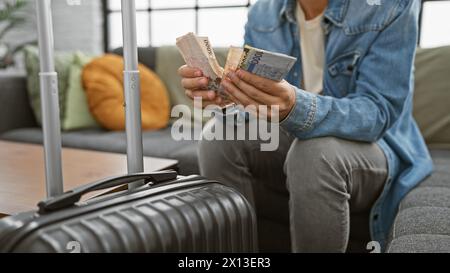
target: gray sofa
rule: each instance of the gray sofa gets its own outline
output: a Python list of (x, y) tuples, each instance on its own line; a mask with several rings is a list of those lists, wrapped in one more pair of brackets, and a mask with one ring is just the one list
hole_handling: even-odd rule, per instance
[[(393, 226), (387, 252), (450, 252), (450, 150), (437, 149), (431, 151), (437, 168), (433, 175), (408, 194), (401, 205), (395, 222)], [(35, 143), (42, 143), (42, 134), (35, 121), (29, 105), (26, 89), (26, 79), (24, 75), (0, 76), (0, 139), (12, 141)], [(289, 251), (288, 191), (284, 188), (284, 183), (278, 183), (282, 186), (264, 185), (255, 193), (257, 206), (260, 246), (261, 251)], [(174, 141), (170, 135), (170, 128), (154, 132), (144, 132), (144, 155), (171, 158), (179, 160), (179, 173), (184, 174), (198, 173), (197, 156), (196, 150), (197, 146), (196, 141)], [(70, 147), (122, 153), (126, 152), (124, 132), (113, 132), (97, 129), (63, 132), (63, 146)], [(352, 216), (351, 235), (349, 247), (349, 252), (364, 252), (366, 244), (370, 241), (367, 213)], [(139, 57), (141, 62), (158, 72), (158, 49), (148, 48), (139, 50)], [(166, 80), (166, 84), (170, 87), (174, 84)], [(115, 52), (120, 54), (120, 49)], [(182, 62), (178, 56), (178, 62)]]

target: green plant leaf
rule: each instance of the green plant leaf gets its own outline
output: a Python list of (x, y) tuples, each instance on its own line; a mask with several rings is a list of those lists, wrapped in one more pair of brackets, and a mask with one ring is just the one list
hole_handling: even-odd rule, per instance
[(17, 12), (23, 9), (28, 3), (24, 0), (17, 0), (13, 1), (7, 2), (4, 4), (4, 8), (0, 9), (0, 22), (5, 20), (7, 21)]

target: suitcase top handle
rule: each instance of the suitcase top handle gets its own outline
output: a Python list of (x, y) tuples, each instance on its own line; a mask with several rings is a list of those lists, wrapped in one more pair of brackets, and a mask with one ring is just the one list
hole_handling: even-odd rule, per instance
[(176, 171), (160, 171), (160, 172), (132, 174), (107, 178), (102, 180), (78, 187), (72, 190), (66, 192), (59, 196), (49, 198), (38, 203), (39, 213), (42, 214), (58, 210), (72, 206), (76, 203), (79, 202), (82, 196), (90, 192), (130, 184), (143, 179), (146, 182), (160, 183), (176, 179), (178, 175)]

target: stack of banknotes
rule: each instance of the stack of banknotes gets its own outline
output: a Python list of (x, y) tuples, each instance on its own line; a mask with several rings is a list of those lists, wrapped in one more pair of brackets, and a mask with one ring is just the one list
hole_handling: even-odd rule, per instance
[(284, 79), (296, 61), (296, 58), (286, 55), (255, 48), (247, 45), (242, 48), (232, 46), (229, 50), (225, 66), (222, 68), (217, 60), (208, 37), (199, 37), (191, 32), (176, 39), (176, 44), (187, 65), (191, 67), (199, 68), (209, 80), (208, 89), (218, 91), (220, 95), (227, 98), (221, 87), (221, 79), (230, 72), (234, 71), (238, 69), (242, 69), (262, 77), (276, 81), (280, 81)]

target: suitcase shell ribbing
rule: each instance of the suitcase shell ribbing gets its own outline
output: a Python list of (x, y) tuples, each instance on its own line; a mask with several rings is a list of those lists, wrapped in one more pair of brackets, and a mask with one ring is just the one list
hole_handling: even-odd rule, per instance
[(168, 182), (156, 187), (145, 186), (128, 193), (119, 193), (116, 197), (106, 196), (80, 205), (41, 215), (35, 211), (11, 217), (0, 222), (0, 252), (70, 252), (69, 243), (74, 242), (80, 246), (80, 252), (99, 253), (124, 252), (257, 252), (257, 241), (254, 212), (246, 199), (239, 193), (214, 181), (209, 181), (197, 176)]

